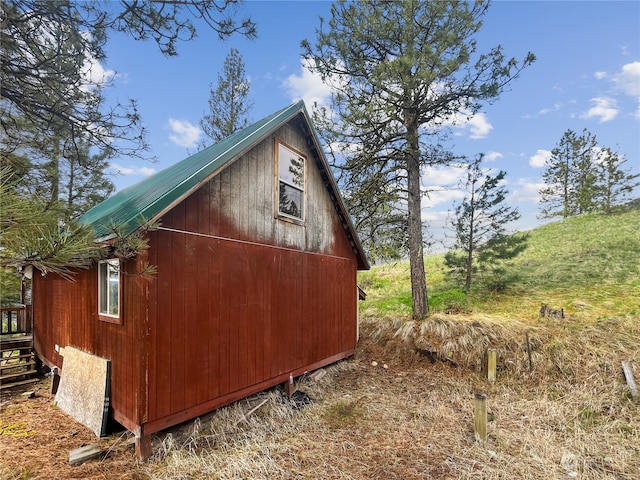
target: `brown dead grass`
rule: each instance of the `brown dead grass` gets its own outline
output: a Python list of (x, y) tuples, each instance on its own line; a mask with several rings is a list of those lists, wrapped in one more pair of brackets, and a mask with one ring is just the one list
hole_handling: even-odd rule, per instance
[[(136, 473), (137, 463), (133, 454), (133, 450), (124, 444), (126, 436), (116, 435), (99, 440), (92, 431), (71, 419), (53, 404), (54, 397), (50, 395), (50, 380), (43, 378), (39, 383), (2, 392), (0, 399), (0, 479), (5, 480), (32, 479), (111, 479), (116, 478), (133, 480), (146, 477)], [(99, 442), (103, 451), (100, 461), (91, 461), (79, 466), (72, 467), (68, 465), (69, 452), (82, 446)], [(25, 391), (33, 391), (34, 395), (31, 399), (22, 395)]]
[[(541, 320), (527, 325), (497, 318), (443, 316), (421, 323), (364, 320), (361, 330), (362, 337), (354, 358), (327, 368), (327, 375), (315, 382), (303, 376), (297, 386), (311, 397), (314, 404), (298, 409), (283, 401), (277, 388), (244, 400), (154, 437), (154, 456), (148, 464), (136, 463), (129, 433), (100, 440), (104, 457), (72, 468), (67, 463), (69, 450), (97, 441), (92, 433), (53, 407), (46, 380), (38, 387), (36, 398), (27, 399), (15, 393), (1, 400), (0, 425), (13, 426), (0, 431), (28, 433), (0, 435), (0, 479), (117, 478), (127, 479), (227, 478), (276, 479), (462, 479), (562, 478), (636, 480), (640, 471), (640, 403), (632, 401), (620, 367), (620, 360), (630, 360), (637, 382), (640, 377), (640, 323), (637, 318), (613, 318), (591, 322)], [(485, 444), (473, 440), (473, 395), (479, 391), (488, 395), (489, 439)], [(498, 380), (493, 384), (485, 381), (484, 356), (488, 347), (499, 349)], [(534, 369), (529, 371), (523, 331), (528, 330), (533, 351)], [(247, 413), (264, 401), (251, 415)]]

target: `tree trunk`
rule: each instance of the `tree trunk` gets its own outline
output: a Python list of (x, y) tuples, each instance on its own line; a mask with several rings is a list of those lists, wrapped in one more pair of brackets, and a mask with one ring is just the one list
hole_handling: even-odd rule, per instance
[[(466, 270), (465, 287), (465, 294), (469, 296), (472, 280), (473, 257), (475, 240), (474, 236), (475, 228), (475, 219), (476, 183), (477, 177), (475, 177), (471, 187), (470, 206), (470, 213), (468, 237), (467, 248)], [(479, 163), (478, 165), (478, 172), (479, 170)]]
[(412, 292), (412, 307), (414, 319), (422, 319), (428, 316), (429, 312), (426, 280), (424, 264), (421, 212), (420, 165), (417, 126), (409, 125), (408, 130), (408, 146), (406, 154), (408, 182), (408, 225), (410, 272)]
[(465, 290), (465, 294), (469, 296), (472, 280), (473, 253), (474, 248), (471, 240), (468, 245), (467, 257), (466, 262), (466, 267)]
[(60, 176), (60, 141), (57, 136), (54, 136), (53, 140), (52, 157), (49, 166), (49, 176), (51, 184), (51, 193), (49, 202), (49, 206), (53, 205), (59, 198)]

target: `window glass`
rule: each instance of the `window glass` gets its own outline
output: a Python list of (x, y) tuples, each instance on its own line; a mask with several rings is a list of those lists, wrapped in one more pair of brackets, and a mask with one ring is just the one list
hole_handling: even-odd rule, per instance
[(303, 218), (302, 210), (303, 208), (303, 191), (297, 189), (281, 181), (279, 191), (280, 198), (279, 199), (279, 212), (301, 219)]
[(115, 317), (119, 317), (120, 295), (120, 272), (118, 260), (107, 260), (109, 261), (100, 262), (98, 266), (98, 296), (99, 314)]
[(283, 145), (278, 143), (278, 147), (279, 207), (279, 213), (299, 219), (304, 219), (304, 199), (305, 177), (305, 161), (304, 157)]

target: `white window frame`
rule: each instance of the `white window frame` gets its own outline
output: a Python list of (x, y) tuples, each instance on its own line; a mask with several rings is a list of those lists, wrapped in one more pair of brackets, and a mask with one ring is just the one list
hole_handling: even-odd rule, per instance
[[(276, 209), (278, 217), (292, 220), (303, 224), (305, 220), (306, 202), (306, 177), (307, 159), (305, 155), (280, 141), (276, 139)], [(300, 193), (301, 201), (300, 216), (281, 210), (280, 197), (280, 192), (283, 185)], [(285, 167), (285, 161), (288, 168), (294, 159), (302, 162), (302, 186), (292, 180), (281, 175), (281, 167)]]
[[(122, 282), (120, 262), (117, 258), (98, 262), (98, 312), (100, 319), (115, 323), (121, 323), (120, 320)], [(113, 291), (114, 285), (111, 284), (115, 282), (115, 291)]]

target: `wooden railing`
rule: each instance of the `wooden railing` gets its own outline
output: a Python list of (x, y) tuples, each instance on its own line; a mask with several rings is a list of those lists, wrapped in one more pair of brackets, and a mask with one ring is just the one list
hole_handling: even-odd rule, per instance
[(0, 308), (0, 335), (12, 335), (16, 334), (29, 335), (32, 333), (32, 326), (31, 305), (24, 305), (17, 307), (6, 307)]

